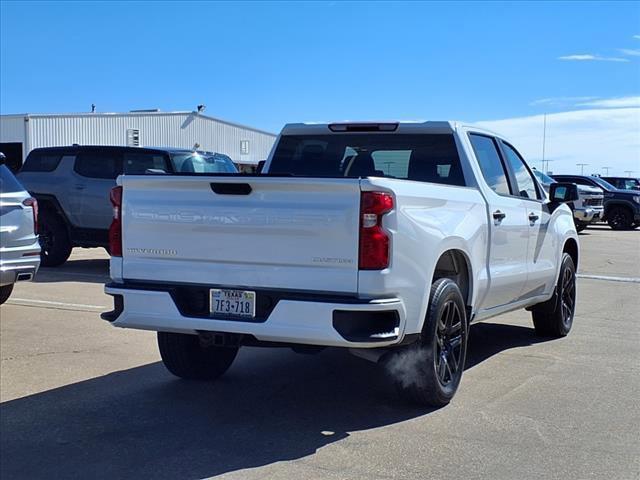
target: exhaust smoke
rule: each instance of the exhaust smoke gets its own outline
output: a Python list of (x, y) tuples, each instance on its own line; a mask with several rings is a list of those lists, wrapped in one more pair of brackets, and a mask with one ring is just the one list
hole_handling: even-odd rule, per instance
[(426, 348), (418, 343), (416, 343), (404, 349), (392, 352), (385, 361), (385, 368), (389, 375), (404, 388), (412, 386), (421, 387), (426, 387), (427, 358), (430, 356), (426, 353)]

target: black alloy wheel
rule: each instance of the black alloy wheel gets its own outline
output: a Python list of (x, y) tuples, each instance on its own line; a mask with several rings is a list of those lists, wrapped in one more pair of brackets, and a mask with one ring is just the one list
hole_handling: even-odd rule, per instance
[(463, 368), (462, 361), (463, 350), (462, 346), (463, 338), (463, 317), (457, 304), (452, 299), (445, 304), (439, 319), (436, 335), (436, 355), (434, 356), (435, 368), (439, 381), (443, 387), (449, 385), (452, 380), (456, 378), (460, 369)]
[(609, 226), (614, 230), (627, 230), (632, 229), (633, 223), (633, 217), (631, 213), (627, 208), (623, 207), (614, 207), (607, 215), (607, 221)]
[(536, 333), (541, 336), (558, 338), (566, 336), (570, 331), (572, 327), (574, 319), (576, 307), (576, 274), (575, 265), (571, 256), (566, 252), (563, 253), (559, 275), (553, 296), (547, 301), (532, 307), (531, 309), (534, 326)]
[(560, 296), (562, 320), (563, 324), (568, 331), (571, 327), (575, 311), (576, 289), (576, 279), (575, 270), (567, 268), (563, 272), (563, 276), (561, 286), (561, 294)]

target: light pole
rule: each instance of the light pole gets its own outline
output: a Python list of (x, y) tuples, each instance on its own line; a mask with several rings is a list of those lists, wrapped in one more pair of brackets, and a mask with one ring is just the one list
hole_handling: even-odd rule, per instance
[(602, 167), (602, 170), (605, 170), (605, 175), (608, 176), (609, 174), (609, 170), (613, 167)]
[[(543, 129), (542, 150), (542, 171), (545, 172), (545, 159), (546, 139), (546, 116), (547, 118), (546, 112), (543, 117)], [(548, 164), (547, 167), (548, 169)]]
[(628, 177), (631, 177), (631, 173), (635, 172), (630, 170), (625, 170), (624, 173), (627, 173)]
[(577, 163), (576, 165), (580, 167), (581, 169), (581, 175), (584, 175), (584, 166), (590, 165), (587, 163)]

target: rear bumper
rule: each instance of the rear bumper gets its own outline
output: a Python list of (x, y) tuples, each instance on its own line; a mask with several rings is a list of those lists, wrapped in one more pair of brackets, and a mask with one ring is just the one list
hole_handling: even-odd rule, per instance
[(116, 299), (114, 311), (103, 314), (102, 318), (119, 327), (182, 333), (219, 332), (253, 335), (258, 341), (357, 348), (373, 348), (397, 344), (402, 341), (406, 315), (402, 301), (396, 298), (380, 299), (345, 299), (341, 301), (331, 297), (325, 302), (316, 293), (306, 301), (301, 294), (295, 294), (295, 299), (279, 298), (263, 320), (250, 321), (186, 315), (176, 304), (175, 295), (165, 289), (135, 288), (117, 284), (108, 284), (104, 291)]
[(17, 281), (26, 281), (31, 280), (39, 268), (40, 264), (40, 246), (37, 241), (32, 245), (4, 248), (0, 249), (0, 286), (4, 286), (15, 283)]

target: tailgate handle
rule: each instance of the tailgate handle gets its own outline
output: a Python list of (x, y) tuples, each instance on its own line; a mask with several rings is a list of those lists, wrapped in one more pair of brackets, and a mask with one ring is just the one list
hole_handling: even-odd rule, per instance
[(211, 188), (214, 193), (222, 195), (249, 195), (252, 191), (251, 186), (247, 183), (210, 183)]

